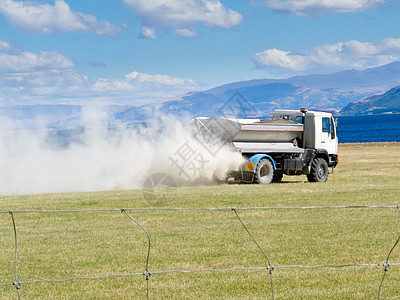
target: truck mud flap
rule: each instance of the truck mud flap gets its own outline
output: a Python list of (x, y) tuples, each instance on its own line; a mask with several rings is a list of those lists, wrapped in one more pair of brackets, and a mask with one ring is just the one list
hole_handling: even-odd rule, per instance
[(246, 170), (242, 169), (244, 170), (235, 171), (230, 174), (230, 178), (231, 176), (233, 178), (235, 183), (252, 183), (254, 182), (255, 174), (254, 172)]

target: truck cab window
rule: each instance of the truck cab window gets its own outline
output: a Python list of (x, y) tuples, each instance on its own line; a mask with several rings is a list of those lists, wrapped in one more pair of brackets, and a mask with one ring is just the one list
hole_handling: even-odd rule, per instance
[(302, 117), (298, 116), (297, 118), (296, 116), (295, 122), (300, 124), (304, 124), (304, 117)]
[(330, 119), (325, 117), (323, 118), (322, 119), (322, 132), (326, 132), (329, 133), (330, 131)]

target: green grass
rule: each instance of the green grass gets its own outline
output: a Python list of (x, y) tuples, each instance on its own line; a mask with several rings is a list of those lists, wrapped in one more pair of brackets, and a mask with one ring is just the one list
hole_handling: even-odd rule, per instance
[[(280, 207), (299, 206), (380, 205), (400, 205), (400, 143), (381, 144), (353, 144), (339, 145), (340, 163), (326, 183), (308, 183), (305, 176), (283, 178), (283, 183), (263, 186), (255, 185), (226, 185), (179, 188), (158, 202), (146, 201), (139, 190), (15, 196), (0, 196), (0, 211), (19, 210), (47, 210), (140, 207), (244, 207), (267, 206)], [(55, 213), (14, 213), (18, 236), (18, 278), (23, 281), (144, 272), (148, 240), (143, 231), (122, 212), (111, 212)], [(274, 266), (298, 265), (366, 263), (383, 263), (400, 232), (400, 216), (397, 209), (373, 209), (255, 210), (238, 211), (239, 215), (265, 251)], [(231, 210), (218, 211), (129, 211), (150, 233), (152, 245), (149, 268), (154, 272), (168, 270), (220, 269), (236, 267), (267, 267), (267, 262)], [(383, 267), (307, 268), (274, 269), (273, 278), (276, 299), (376, 299), (383, 272)], [(232, 271), (217, 273), (155, 274), (150, 277), (150, 297), (156, 299), (168, 298), (177, 299), (264, 299), (272, 297), (267, 269), (254, 271)], [(90, 280), (77, 280), (59, 283), (35, 283), (21, 285), (21, 299), (143, 299), (146, 295), (146, 281), (144, 276)], [(0, 282), (14, 282), (14, 237), (10, 214), (0, 214)], [(400, 293), (400, 266), (391, 266), (387, 274), (382, 291), (382, 299), (396, 299)], [(0, 286), (0, 299), (17, 299), (15, 286)], [(393, 251), (390, 262), (400, 263), (400, 245)]]

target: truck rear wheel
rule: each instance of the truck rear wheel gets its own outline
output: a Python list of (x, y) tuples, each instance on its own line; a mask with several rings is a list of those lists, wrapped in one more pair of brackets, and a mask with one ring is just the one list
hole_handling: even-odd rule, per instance
[(308, 181), (311, 182), (326, 182), (328, 177), (329, 172), (328, 165), (325, 159), (321, 158), (315, 158), (312, 163), (311, 166), (310, 174), (307, 175)]
[(266, 159), (261, 159), (257, 165), (257, 167), (255, 177), (255, 182), (261, 184), (267, 184), (271, 183), (274, 175), (274, 169), (272, 164), (270, 160)]

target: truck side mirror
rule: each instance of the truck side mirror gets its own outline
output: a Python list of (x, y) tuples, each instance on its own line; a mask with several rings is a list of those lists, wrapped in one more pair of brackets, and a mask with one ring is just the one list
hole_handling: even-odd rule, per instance
[(338, 125), (338, 118), (335, 118), (335, 126), (337, 129)]

